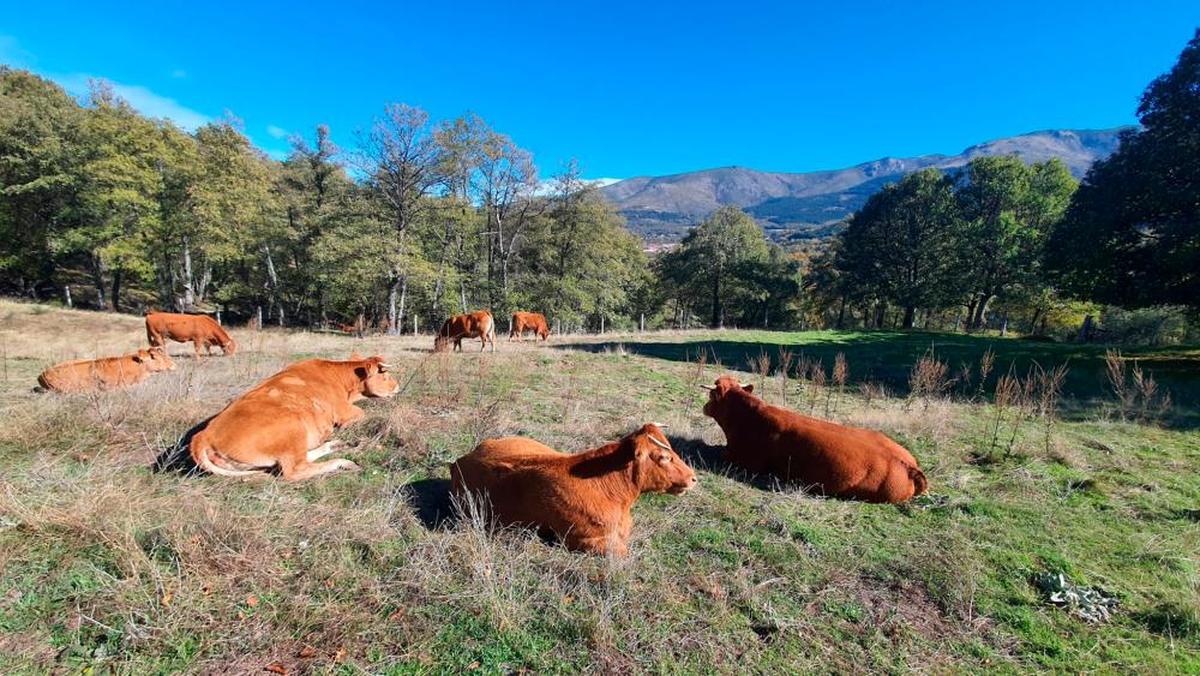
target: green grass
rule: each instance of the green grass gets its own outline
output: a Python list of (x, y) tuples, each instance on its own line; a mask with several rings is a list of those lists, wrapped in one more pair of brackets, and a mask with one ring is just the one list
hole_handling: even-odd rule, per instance
[[(625, 354), (580, 340), (575, 349), (502, 345), (498, 354), (427, 356), (428, 339), (356, 339), (308, 334), (235, 334), (244, 349), (233, 359), (189, 360), (133, 390), (85, 398), (30, 394), (30, 368), (2, 383), (0, 421), (0, 673), (111, 670), (117, 673), (258, 672), (273, 662), (318, 673), (687, 672), (1001, 671), (1196, 672), (1200, 662), (1200, 433), (1173, 417), (1170, 427), (1113, 420), (1098, 400), (1052, 427), (1049, 442), (1039, 421), (1023, 422), (1011, 453), (990, 450), (989, 403), (863, 398), (852, 389), (831, 404), (832, 418), (884, 430), (912, 449), (930, 478), (932, 496), (899, 507), (818, 498), (731, 472), (714, 459), (724, 437), (700, 411), (703, 383), (719, 372), (684, 360), (704, 345), (729, 368), (783, 344), (826, 358), (845, 351), (853, 374), (907, 373), (932, 336), (897, 334), (782, 334), (728, 331), (625, 339)], [(621, 560), (577, 555), (522, 531), (491, 532), (469, 519), (446, 518), (446, 464), (487, 436), (526, 433), (564, 450), (590, 448), (650, 420), (667, 423), (674, 444), (700, 472), (701, 485), (683, 497), (645, 496), (636, 506), (631, 556)], [(302, 353), (342, 357), (351, 350), (385, 353), (413, 383), (395, 400), (365, 402), (367, 419), (339, 434), (364, 470), (292, 487), (279, 482), (243, 483), (151, 471), (153, 457), (233, 395)], [(1046, 601), (1031, 580), (1044, 570), (1063, 572), (1078, 584), (1099, 586), (1121, 601), (1110, 622), (1093, 625)], [(1095, 361), (1097, 351), (1020, 341), (939, 336), (939, 354), (972, 360), (988, 345), (1003, 359)], [(769, 400), (807, 409), (812, 385), (769, 378), (761, 389)], [(40, 364), (69, 348), (33, 342), (9, 350), (9, 358)], [(1176, 350), (1172, 357), (1191, 363), (1194, 353)]]

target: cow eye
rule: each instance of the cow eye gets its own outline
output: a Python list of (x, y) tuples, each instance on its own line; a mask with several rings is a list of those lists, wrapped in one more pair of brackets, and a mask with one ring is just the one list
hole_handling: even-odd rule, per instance
[(665, 464), (669, 464), (671, 461), (671, 457), (666, 455), (664, 455), (659, 458), (659, 462), (665, 465)]

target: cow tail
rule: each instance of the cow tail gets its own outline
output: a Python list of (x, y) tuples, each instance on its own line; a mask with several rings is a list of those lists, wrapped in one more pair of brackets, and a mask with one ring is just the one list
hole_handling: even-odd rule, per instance
[(928, 488), (927, 480), (923, 472), (918, 468), (906, 464), (905, 466), (910, 480), (912, 481), (914, 488), (913, 497), (918, 496), (927, 492)]
[(199, 431), (191, 440), (189, 449), (193, 460), (197, 466), (212, 474), (229, 477), (241, 477), (260, 476), (261, 472), (253, 470), (233, 470), (221, 467), (212, 462), (208, 452), (212, 450), (212, 445), (208, 442), (206, 431)]

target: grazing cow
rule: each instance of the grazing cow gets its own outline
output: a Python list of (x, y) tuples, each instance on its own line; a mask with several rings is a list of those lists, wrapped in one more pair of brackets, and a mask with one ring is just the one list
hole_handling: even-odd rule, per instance
[(495, 352), (495, 322), (490, 312), (486, 311), (478, 311), (470, 314), (452, 316), (444, 322), (435, 340), (435, 351), (444, 351), (448, 348), (450, 340), (454, 342), (454, 349), (461, 351), (463, 338), (481, 338), (481, 353), (491, 342), (491, 351)]
[(313, 462), (333, 451), (335, 442), (327, 441), (334, 429), (346, 426), (362, 418), (365, 413), (353, 403), (366, 397), (390, 397), (400, 389), (381, 356), (339, 361), (312, 359), (295, 363), (264, 381), (229, 404), (191, 438), (190, 453), (197, 466), (213, 474), (231, 477), (258, 477), (276, 465), (286, 481), (298, 481), (341, 469), (356, 469), (358, 465), (347, 459)]
[(144, 316), (148, 340), (152, 346), (161, 346), (165, 351), (167, 339), (179, 342), (192, 342), (196, 356), (200, 357), (200, 348), (204, 348), (206, 354), (211, 354), (211, 347), (215, 345), (221, 348), (223, 354), (228, 356), (236, 353), (236, 343), (219, 323), (207, 315), (199, 315), (156, 312), (152, 312)]
[(150, 373), (175, 369), (174, 364), (163, 348), (150, 348), (122, 356), (88, 360), (78, 360), (58, 364), (43, 371), (38, 378), (39, 385), (46, 390), (60, 392), (87, 392), (109, 390), (131, 386), (145, 380)]
[(451, 465), (452, 494), (461, 500), (467, 492), (491, 505), (489, 513), (503, 524), (537, 526), (543, 534), (558, 536), (570, 549), (618, 555), (626, 555), (632, 524), (630, 509), (642, 492), (681, 494), (697, 483), (695, 472), (676, 454), (659, 428), (651, 423), (616, 441), (595, 449), (576, 454), (561, 453), (529, 438), (513, 437), (486, 440)]
[(510, 342), (515, 337), (519, 340), (523, 340), (524, 333), (528, 331), (532, 331), (545, 342), (550, 332), (545, 316), (541, 313), (525, 312), (515, 312), (512, 316), (512, 327), (509, 337)]
[(844, 426), (810, 417), (782, 408), (769, 405), (752, 393), (753, 385), (742, 385), (731, 377), (721, 377), (712, 388), (703, 413), (717, 421), (728, 440), (724, 458), (754, 473), (769, 473), (785, 481), (794, 481), (814, 488), (824, 494), (873, 502), (900, 503), (927, 491), (927, 482), (914, 457), (904, 448), (880, 432)]

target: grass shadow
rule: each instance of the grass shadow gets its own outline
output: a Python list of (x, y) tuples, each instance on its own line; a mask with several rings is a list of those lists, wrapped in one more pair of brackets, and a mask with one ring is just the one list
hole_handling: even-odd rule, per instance
[[(957, 383), (956, 387), (990, 395), (998, 378), (1010, 371), (1024, 376), (1035, 363), (1047, 368), (1066, 363), (1068, 369), (1063, 388), (1062, 418), (1069, 420), (1087, 419), (1101, 413), (1111, 398), (1104, 358), (1105, 345), (1058, 343), (934, 332), (864, 331), (781, 332), (745, 331), (732, 340), (719, 334), (626, 341), (601, 340), (554, 345), (559, 349), (599, 353), (620, 352), (668, 361), (694, 363), (703, 356), (709, 365), (720, 363), (726, 368), (744, 372), (755, 372), (757, 360), (765, 355), (775, 365), (781, 351), (788, 350), (798, 363), (801, 359), (820, 362), (828, 374), (838, 353), (844, 354), (849, 366), (848, 385), (880, 384), (900, 398), (909, 395), (911, 368), (931, 350), (948, 365), (949, 377), (955, 377), (964, 365), (976, 370), (984, 353), (991, 349), (996, 362), (986, 383)], [(1166, 428), (1183, 429), (1200, 428), (1200, 359), (1192, 358), (1187, 347), (1131, 348), (1124, 351), (1127, 360), (1136, 360), (1172, 398), (1175, 409), (1161, 421)]]
[(408, 491), (410, 496), (409, 501), (422, 525), (429, 530), (439, 530), (444, 528), (453, 520), (455, 515), (450, 496), (450, 479), (427, 478), (410, 482), (405, 487)]
[(190, 443), (195, 434), (206, 428), (208, 424), (215, 416), (210, 417), (195, 425), (182, 435), (175, 443), (160, 449), (151, 467), (153, 473), (166, 473), (173, 472), (181, 474), (193, 474), (199, 471), (190, 454)]
[(777, 478), (767, 475), (756, 475), (748, 472), (740, 466), (731, 462), (724, 457), (725, 445), (715, 446), (698, 439), (667, 435), (668, 440), (678, 455), (693, 469), (722, 475), (749, 486), (763, 490), (776, 490), (782, 485)]

